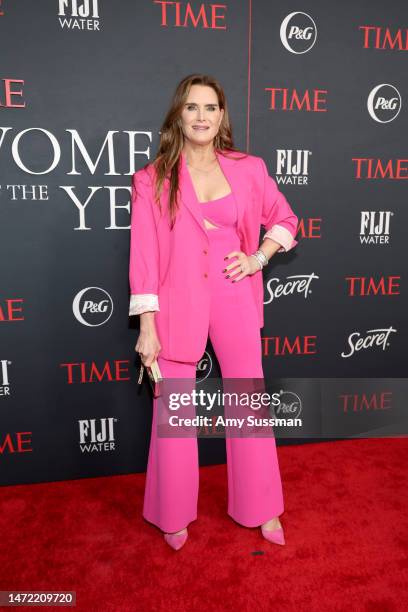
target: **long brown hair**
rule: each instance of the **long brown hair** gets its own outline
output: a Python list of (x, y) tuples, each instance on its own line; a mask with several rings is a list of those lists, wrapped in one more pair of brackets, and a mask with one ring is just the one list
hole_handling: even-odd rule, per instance
[[(154, 197), (160, 208), (160, 197), (165, 179), (168, 178), (170, 183), (169, 200), (169, 205), (171, 228), (173, 228), (179, 204), (178, 199), (180, 158), (184, 143), (184, 138), (181, 125), (181, 114), (190, 91), (191, 86), (197, 84), (208, 86), (213, 88), (217, 94), (219, 107), (225, 111), (217, 134), (214, 140), (214, 147), (218, 152), (229, 151), (241, 153), (233, 144), (232, 128), (230, 123), (226, 99), (223, 89), (220, 84), (214, 77), (199, 73), (193, 73), (182, 79), (177, 86), (168, 111), (161, 127), (161, 135), (157, 153), (153, 163), (155, 170), (155, 192)], [(246, 153), (241, 157), (247, 157)]]

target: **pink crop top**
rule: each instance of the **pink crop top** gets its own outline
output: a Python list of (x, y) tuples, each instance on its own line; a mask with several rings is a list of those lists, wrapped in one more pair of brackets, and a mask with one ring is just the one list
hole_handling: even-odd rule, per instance
[(202, 210), (203, 217), (216, 226), (227, 227), (231, 227), (236, 226), (237, 220), (237, 209), (234, 195), (231, 193), (219, 198), (205, 202), (199, 203)]

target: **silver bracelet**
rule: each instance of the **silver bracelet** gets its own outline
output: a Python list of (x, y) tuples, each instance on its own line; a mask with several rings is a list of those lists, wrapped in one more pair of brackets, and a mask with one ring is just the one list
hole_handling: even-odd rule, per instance
[(263, 254), (262, 250), (258, 249), (257, 251), (252, 254), (255, 258), (256, 257), (260, 264), (261, 268), (267, 265), (269, 260), (268, 259), (264, 253)]
[(258, 257), (257, 255), (253, 254), (249, 255), (253, 257), (256, 259), (256, 260), (258, 264), (260, 269), (264, 268), (262, 263)]

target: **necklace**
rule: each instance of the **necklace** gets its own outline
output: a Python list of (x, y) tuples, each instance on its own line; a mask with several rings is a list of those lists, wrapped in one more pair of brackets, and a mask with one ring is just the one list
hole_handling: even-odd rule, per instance
[[(213, 171), (214, 169), (214, 168), (210, 170), (204, 170), (191, 165), (187, 160), (187, 165), (192, 168), (201, 172), (203, 172), (207, 174)], [(211, 163), (218, 160), (217, 159), (217, 158), (214, 158)]]

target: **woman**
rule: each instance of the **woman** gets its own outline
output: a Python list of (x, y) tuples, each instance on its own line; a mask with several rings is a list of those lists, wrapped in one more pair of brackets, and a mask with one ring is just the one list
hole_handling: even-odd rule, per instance
[[(263, 289), (262, 268), (276, 252), (285, 252), (294, 247), (298, 220), (284, 196), (268, 173), (264, 161), (259, 157), (240, 153), (233, 145), (231, 129), (224, 92), (217, 80), (206, 75), (194, 74), (186, 77), (178, 85), (162, 127), (159, 149), (155, 160), (133, 175), (129, 277), (131, 293), (130, 315), (140, 315), (140, 334), (135, 347), (144, 365), (149, 366), (156, 357), (164, 378), (195, 379), (196, 365), (203, 355), (209, 335), (224, 378), (263, 378), (260, 330), (263, 325)], [(154, 398), (152, 429), (147, 470), (143, 517), (163, 530), (166, 543), (177, 550), (186, 542), (188, 524), (197, 518), (198, 478), (197, 438), (164, 438), (157, 435), (157, 400)], [(239, 524), (250, 527), (259, 526), (265, 539), (284, 545), (283, 530), (278, 517), (283, 511), (282, 488), (274, 437), (262, 438), (226, 438), (228, 470), (228, 514)], [(267, 230), (259, 246), (259, 234), (262, 224)]]

